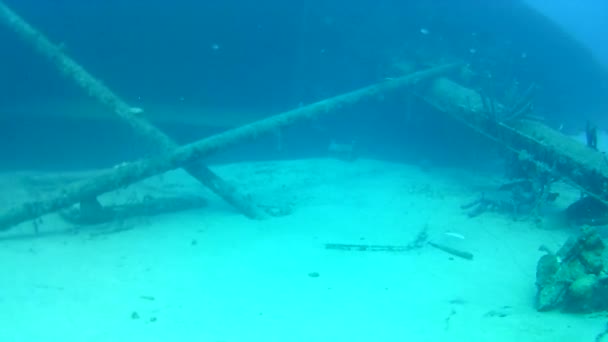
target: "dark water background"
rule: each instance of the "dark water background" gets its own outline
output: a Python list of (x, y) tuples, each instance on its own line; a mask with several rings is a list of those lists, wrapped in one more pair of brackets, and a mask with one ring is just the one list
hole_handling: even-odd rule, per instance
[[(432, 1), (312, 0), (304, 2), (233, 0), (216, 1), (104, 0), (6, 0), (7, 4), (56, 43), (61, 44), (66, 52), (127, 101), (145, 108), (147, 102), (177, 105), (240, 108), (272, 114), (361, 87), (398, 74), (395, 62), (405, 55), (417, 68), (456, 58), (467, 62), (487, 77), (468, 86), (493, 88), (498, 96), (514, 79), (524, 86), (535, 82), (540, 88), (535, 105), (550, 125), (572, 132), (582, 130), (588, 118), (608, 129), (607, 75), (588, 50), (546, 18), (516, 1)], [(324, 156), (330, 140), (356, 141), (364, 155), (383, 159), (456, 165), (484, 162), (480, 155), (492, 156), (493, 150), (480, 138), (420, 102), (412, 103), (414, 116), (404, 116), (404, 94), (394, 94), (381, 101), (369, 101), (348, 110), (348, 116), (337, 116), (320, 123), (299, 125), (284, 132), (284, 149), (277, 151), (274, 137), (269, 136), (248, 147), (240, 147), (214, 157), (213, 161), (223, 161)], [(39, 169), (104, 167), (152, 153), (133, 138), (127, 127), (111, 120), (80, 120), (65, 118), (15, 115), (0, 112), (0, 169), (31, 168)], [(0, 25), (2, 48), (0, 59), (0, 109), (22, 103), (45, 103), (51, 99), (67, 102), (87, 97), (5, 27)], [(215, 128), (182, 123), (179, 117), (158, 126), (182, 144), (217, 132)]]

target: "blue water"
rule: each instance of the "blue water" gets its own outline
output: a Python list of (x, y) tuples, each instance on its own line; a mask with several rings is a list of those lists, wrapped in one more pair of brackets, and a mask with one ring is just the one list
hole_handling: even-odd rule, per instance
[[(175, 106), (249, 109), (272, 114), (368, 85), (398, 74), (394, 64), (405, 56), (418, 68), (453, 57), (471, 64), (480, 74), (491, 75), (497, 93), (515, 80), (524, 86), (534, 82), (541, 89), (535, 99), (536, 108), (549, 124), (574, 133), (582, 129), (588, 118), (608, 128), (605, 117), (607, 74), (587, 47), (550, 20), (516, 1), (434, 1), (359, 1), (344, 3), (340, 1), (308, 1), (299, 5), (276, 1), (225, 1), (221, 2), (177, 1), (169, 5), (164, 1), (54, 1), (50, 3), (31, 0), (6, 2), (128, 102), (145, 108), (151, 103)], [(128, 160), (145, 153), (120, 123), (109, 121), (92, 123), (68, 119), (25, 118), (3, 109), (0, 128), (0, 161), (7, 168), (82, 167), (100, 167), (113, 162)], [(39, 103), (86, 100), (87, 96), (9, 31), (2, 29), (0, 35), (3, 46), (0, 67), (0, 108)], [(398, 131), (390, 123), (403, 107), (398, 98), (354, 109), (361, 113), (347, 124), (341, 123), (320, 139), (328, 140), (333, 136), (350, 140), (366, 140), (370, 150), (393, 159), (410, 154), (402, 151), (432, 144), (445, 148), (455, 127), (423, 135), (417, 125), (405, 125)], [(158, 124), (180, 142), (192, 141), (215, 131), (208, 128), (184, 124), (177, 118)], [(321, 154), (324, 141), (304, 151), (294, 146), (292, 153), (307, 155)], [(421, 128), (451, 126), (438, 116), (423, 124)], [(247, 151), (248, 158), (266, 158), (259, 152)], [(432, 148), (440, 154), (432, 156), (441, 162), (445, 156), (441, 148)], [(87, 138), (92, 131), (99, 135), (98, 143)], [(400, 152), (390, 151), (398, 144)], [(471, 87), (486, 87), (479, 82)], [(303, 134), (316, 134), (302, 129)]]

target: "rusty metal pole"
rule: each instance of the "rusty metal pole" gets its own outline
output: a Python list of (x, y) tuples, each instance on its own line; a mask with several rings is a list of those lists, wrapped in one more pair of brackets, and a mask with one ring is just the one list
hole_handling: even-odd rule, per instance
[(0, 231), (6, 230), (15, 225), (67, 207), (88, 198), (93, 198), (103, 193), (111, 191), (164, 172), (189, 165), (203, 158), (226, 148), (248, 140), (253, 140), (262, 135), (293, 124), (302, 121), (335, 114), (339, 109), (382, 94), (404, 88), (452, 71), (461, 65), (456, 64), (437, 67), (413, 73), (403, 77), (386, 81), (292, 110), (236, 128), (215, 135), (181, 147), (159, 156), (125, 164), (90, 179), (73, 184), (44, 200), (25, 203), (0, 213)]
[[(51, 62), (64, 76), (71, 80), (88, 94), (108, 108), (121, 120), (130, 126), (134, 132), (151, 144), (161, 153), (166, 153), (179, 147), (173, 140), (142, 117), (137, 115), (140, 110), (129, 105), (116, 94), (65, 53), (61, 48), (54, 44), (39, 31), (23, 19), (0, 0), (0, 23), (4, 24), (41, 55)], [(184, 167), (187, 172), (231, 205), (248, 217), (258, 219), (267, 216), (265, 212), (254, 203), (249, 196), (242, 194), (233, 186), (222, 179), (200, 161)]]

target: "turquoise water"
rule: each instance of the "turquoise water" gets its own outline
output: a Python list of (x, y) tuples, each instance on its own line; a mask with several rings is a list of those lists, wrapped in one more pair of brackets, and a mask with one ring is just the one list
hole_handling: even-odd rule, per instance
[[(502, 94), (516, 81), (521, 89), (532, 83), (537, 84), (536, 108), (549, 124), (575, 134), (584, 129), (585, 119), (591, 119), (604, 127), (606, 75), (587, 48), (546, 18), (516, 1), (493, 4), (478, 1), (452, 2), (384, 2), (360, 1), (346, 5), (338, 1), (314, 1), (296, 5), (273, 1), (230, 1), (220, 4), (212, 2), (178, 1), (169, 6), (163, 1), (105, 1), (95, 2), (61, 1), (50, 4), (29, 0), (7, 3), (132, 105), (149, 109), (147, 115), (180, 141), (191, 141), (210, 131), (215, 121), (231, 126), (368, 85), (411, 69), (451, 59), (470, 63), (478, 76), (473, 87), (484, 87), (497, 94)], [(56, 160), (69, 164), (76, 159), (102, 167), (88, 157), (88, 151), (95, 150), (96, 158), (106, 156), (110, 159), (130, 159), (142, 153), (120, 125), (114, 127), (112, 121), (92, 124), (67, 117), (93, 111), (95, 117), (104, 117), (104, 111), (9, 31), (2, 29), (3, 53), (0, 66), (3, 77), (0, 90), (2, 108), (1, 159), (7, 167), (44, 167)], [(403, 141), (401, 135), (416, 135), (393, 133), (378, 120), (368, 120), (379, 126), (372, 130), (382, 136), (395, 136), (381, 145), (392, 146)], [(384, 104), (370, 104), (371, 110), (390, 114), (400, 110), (401, 104), (387, 100)], [(104, 144), (81, 144), (87, 131), (109, 132), (102, 137)], [(370, 124), (364, 117), (348, 126), (341, 123), (339, 132), (352, 128), (351, 136)], [(50, 142), (56, 145), (40, 155), (38, 146)], [(29, 121), (32, 113), (36, 114), (40, 126)], [(24, 149), (17, 154), (5, 147)], [(117, 146), (132, 145), (131, 152)], [(230, 119), (222, 120), (225, 112), (231, 112)], [(52, 139), (59, 132), (64, 139)], [(207, 110), (214, 114), (199, 114)]]
[[(66, 328), (66, 340), (167, 340), (175, 337), (221, 341), (403, 340), (572, 341), (583, 331), (591, 339), (604, 331), (604, 317), (559, 312), (536, 313), (534, 299), (539, 244), (555, 252), (568, 237), (577, 236), (577, 227), (563, 223), (562, 213), (582, 195), (571, 184), (555, 181), (559, 200), (523, 218), (481, 198), (507, 181), (504, 169), (513, 160), (500, 148), (410, 91), (377, 92), (313, 120), (304, 120), (205, 157), (204, 162), (223, 172), (247, 200), (261, 199), (260, 209), (271, 217), (261, 221), (247, 219), (180, 170), (101, 196), (101, 203), (144, 204), (144, 219), (123, 209), (110, 226), (90, 227), (53, 214), (0, 232), (0, 241), (7, 282), (0, 282), (0, 313), (16, 325), (0, 328), (3, 340), (19, 341), (19, 330), (29, 329), (28, 316), (55, 338)], [(0, 173), (2, 212), (21, 203), (70, 195), (66, 184), (96, 176), (100, 169), (120, 170), (131, 161), (158, 156), (158, 148), (113, 115), (122, 110), (166, 136), (165, 150), (195, 142), (289, 110), (307, 110), (308, 105), (419, 71), (455, 62), (462, 66), (448, 76), (459, 84), (511, 108), (533, 88), (530, 113), (544, 125), (584, 143), (587, 125), (598, 127), (599, 150), (605, 152), (608, 127), (608, 73), (593, 30), (583, 29), (537, 0), (533, 8), (523, 1), (310, 1), (299, 3), (272, 0), (252, 1), (75, 1), (5, 0), (4, 4), (51, 41), (51, 53), (82, 67), (77, 75), (69, 72), (33, 44), (6, 20), (0, 22)], [(167, 207), (148, 209), (154, 197), (202, 194), (208, 209), (156, 215)], [(119, 109), (104, 104), (76, 83), (85, 79), (106, 86)], [(466, 250), (465, 262), (450, 248), (436, 248), (409, 243), (428, 228), (430, 239)], [(94, 196), (71, 201), (98, 213)], [(535, 178), (528, 189), (508, 191), (508, 196), (535, 194)], [(22, 340), (41, 340), (45, 331), (35, 330)], [(347, 247), (344, 253), (325, 250), (326, 245)], [(474, 215), (460, 207), (473, 201)], [(36, 206), (22, 207), (28, 216)], [(410, 253), (392, 258), (395, 250)], [(25, 311), (12, 316), (22, 303)], [(384, 327), (375, 335), (374, 325)]]

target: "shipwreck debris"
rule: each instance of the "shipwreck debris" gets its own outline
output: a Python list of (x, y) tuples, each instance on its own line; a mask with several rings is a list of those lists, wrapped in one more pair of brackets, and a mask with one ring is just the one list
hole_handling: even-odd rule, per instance
[(608, 205), (590, 196), (583, 196), (581, 198), (567, 207), (564, 212), (569, 223), (576, 225), (586, 225), (593, 226), (608, 225)]
[(462, 210), (467, 210), (467, 215), (472, 218), (487, 212), (495, 212), (509, 215), (515, 220), (523, 216), (539, 216), (538, 210), (543, 203), (553, 202), (560, 194), (550, 191), (550, 182), (533, 181), (532, 179), (517, 179), (504, 184), (494, 191), (483, 192), (479, 198), (460, 206)]
[[(31, 46), (43, 57), (50, 61), (57, 69), (63, 75), (108, 109), (117, 118), (125, 123), (142, 139), (153, 146), (161, 153), (168, 153), (179, 146), (172, 139), (154, 126), (141, 115), (143, 109), (129, 105), (109, 88), (91, 74), (82, 66), (69, 56), (65, 52), (60, 46), (53, 43), (41, 32), (27, 22), (0, 0), (0, 22), (16, 33), (18, 37)], [(201, 162), (197, 161), (184, 166), (187, 172), (220, 197), (248, 217), (256, 219), (264, 218), (267, 214), (260, 209), (249, 196), (242, 194), (236, 187), (225, 181)]]
[[(324, 244), (326, 249), (346, 251), (373, 252), (389, 252), (398, 253), (407, 252), (421, 248), (427, 245), (429, 245), (443, 252), (468, 260), (473, 260), (473, 254), (442, 242), (429, 240), (428, 228), (424, 226), (412, 241), (406, 245), (384, 245), (362, 244), (353, 244), (331, 243)], [(448, 233), (444, 234), (454, 237), (455, 233)]]
[(477, 91), (463, 86), (445, 77), (441, 77), (432, 80), (423, 87), (417, 87), (411, 88), (413, 93), (434, 107), (516, 155), (520, 159), (524, 159), (535, 165), (536, 170), (542, 170), (546, 173), (564, 180), (580, 190), (608, 205), (608, 164), (603, 154), (549, 127), (541, 122), (518, 116), (509, 120), (499, 120), (487, 111), (488, 104), (484, 105), (485, 100)]
[(60, 212), (60, 216), (65, 220), (73, 224), (80, 225), (92, 225), (127, 219), (134, 217), (145, 216), (154, 216), (174, 212), (201, 208), (206, 206), (207, 202), (204, 198), (197, 196), (161, 197), (145, 196), (141, 201), (123, 204), (102, 206), (96, 198), (85, 201), (83, 201), (78, 205)]
[(68, 207), (74, 204), (110, 191), (121, 188), (155, 175), (171, 170), (196, 164), (200, 159), (239, 143), (255, 139), (259, 136), (298, 122), (336, 113), (336, 109), (355, 104), (364, 99), (373, 97), (380, 94), (416, 85), (459, 68), (461, 64), (448, 64), (420, 71), (398, 78), (378, 83), (304, 106), (220, 133), (172, 150), (165, 152), (158, 156), (124, 164), (117, 168), (106, 171), (95, 177), (65, 187), (56, 193), (43, 200), (29, 202), (18, 205), (0, 213), (0, 231), (7, 230), (18, 224)]
[(605, 259), (606, 245), (594, 227), (587, 226), (583, 228), (577, 237), (570, 237), (557, 253), (552, 253), (548, 248), (541, 246), (540, 250), (547, 253), (540, 258), (537, 265), (536, 278), (537, 293), (536, 298), (536, 308), (540, 311), (547, 311), (557, 309), (572, 312), (591, 312), (608, 310), (608, 266)]

